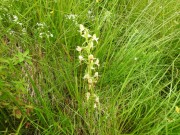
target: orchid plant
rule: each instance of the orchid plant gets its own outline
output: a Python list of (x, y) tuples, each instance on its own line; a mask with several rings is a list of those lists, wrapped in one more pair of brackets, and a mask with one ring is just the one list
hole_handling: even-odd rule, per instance
[(89, 28), (88, 30), (84, 25), (80, 24), (79, 26), (80, 30), (80, 34), (84, 39), (85, 37), (85, 42), (81, 45), (83, 46), (77, 46), (76, 50), (79, 52), (79, 60), (80, 64), (85, 63), (87, 65), (84, 76), (83, 78), (87, 85), (88, 92), (86, 94), (86, 98), (88, 102), (90, 98), (91, 99), (94, 99), (94, 103), (93, 107), (95, 108), (99, 107), (99, 97), (95, 94), (94, 93), (94, 88), (96, 83), (97, 83), (99, 76), (97, 69), (98, 69), (100, 65), (99, 63), (99, 59), (93, 56), (95, 55), (91, 54), (95, 47), (95, 42), (97, 45), (99, 37), (98, 39), (96, 36), (96, 34), (91, 35), (89, 32)]

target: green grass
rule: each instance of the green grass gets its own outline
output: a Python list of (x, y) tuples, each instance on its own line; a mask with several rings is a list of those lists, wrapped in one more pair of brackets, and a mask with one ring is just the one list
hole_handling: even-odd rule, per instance
[[(103, 0), (97, 4), (95, 0), (13, 0), (11, 1), (1, 0), (0, 7), (0, 134), (32, 135), (41, 134), (49, 135), (68, 134), (76, 134), (80, 135), (93, 134), (105, 135), (134, 134), (160, 135), (169, 134), (180, 134), (180, 105), (180, 19), (179, 15), (180, 4), (180, 0)], [(78, 59), (78, 54), (76, 47), (81, 46), (84, 40), (80, 35), (76, 20), (78, 24), (83, 24), (89, 29), (91, 34), (95, 33), (99, 38), (99, 42), (93, 53), (96, 57), (100, 59), (100, 66), (99, 71), (100, 77), (94, 91), (99, 96), (100, 104), (100, 109), (96, 110), (88, 106), (85, 95), (88, 91), (83, 78), (85, 71), (85, 65), (80, 65)], [(77, 15), (74, 21), (67, 16), (71, 14)], [(37, 23), (45, 23), (45, 27), (40, 27)], [(89, 16), (88, 11), (93, 11)]]

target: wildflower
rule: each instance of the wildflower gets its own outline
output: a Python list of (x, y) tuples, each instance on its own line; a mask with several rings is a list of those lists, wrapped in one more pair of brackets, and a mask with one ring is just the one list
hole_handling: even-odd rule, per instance
[(44, 38), (43, 37), (42, 35), (44, 35), (44, 33), (40, 33), (39, 36), (40, 38)]
[(12, 21), (17, 22), (18, 21), (18, 17), (15, 15), (13, 15), (14, 20)]
[(84, 60), (83, 56), (80, 55), (79, 58), (80, 62)]
[(93, 13), (92, 12), (91, 10), (88, 10), (88, 13), (89, 15)]
[(72, 19), (74, 21), (76, 19), (77, 15), (71, 14), (65, 16), (69, 19)]
[(12, 35), (16, 32), (12, 30), (8, 32), (10, 33), (8, 34)]
[(22, 30), (23, 33), (26, 33), (26, 29), (24, 27)]
[(93, 21), (94, 20), (94, 16), (92, 11), (90, 10), (89, 10), (87, 15), (89, 19)]
[(96, 96), (95, 101), (97, 103), (99, 103), (99, 98), (100, 97)]
[(92, 78), (89, 78), (88, 81), (89, 84), (92, 84), (93, 82)]
[(50, 37), (53, 37), (53, 35), (54, 34), (50, 33)]
[(79, 52), (81, 52), (83, 48), (79, 46), (77, 46), (76, 50)]
[(89, 33), (87, 29), (85, 29), (84, 32), (84, 34), (82, 34), (82, 37), (88, 38), (92, 37)]
[(100, 66), (99, 61), (99, 59), (95, 59), (97, 60), (93, 63), (99, 67)]
[(94, 108), (97, 108), (96, 102), (94, 105)]
[(90, 97), (90, 93), (88, 92), (87, 91), (86, 96), (87, 101), (88, 101)]
[(95, 72), (94, 77), (97, 78), (98, 78), (99, 74), (98, 76), (98, 72)]
[(37, 23), (36, 25), (40, 27), (43, 27), (47, 25), (44, 23)]
[(90, 75), (89, 74), (85, 74), (83, 78), (84, 79), (89, 79), (90, 77)]
[(18, 22), (16, 23), (19, 24), (21, 27), (22, 25), (22, 23)]
[(80, 25), (80, 33), (82, 33), (85, 29), (85, 28), (81, 23)]
[(89, 60), (91, 61), (95, 59), (93, 55), (91, 53), (88, 57)]
[(98, 39), (100, 39), (96, 37), (96, 34), (93, 34), (92, 39), (92, 40), (97, 42), (98, 44)]

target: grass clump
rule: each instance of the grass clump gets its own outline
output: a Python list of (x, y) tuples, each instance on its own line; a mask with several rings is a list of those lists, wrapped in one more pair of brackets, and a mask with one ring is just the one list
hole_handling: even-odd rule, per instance
[(180, 46), (179, 11), (180, 5), (178, 0), (164, 1), (158, 0), (154, 1), (140, 0), (122, 1), (116, 0), (94, 0), (90, 1), (68, 0), (68, 5), (66, 0), (43, 0), (29, 1), (17, 0), (9, 1), (3, 0), (0, 4), (0, 115), (0, 134), (178, 134), (180, 133), (180, 96), (179, 92), (180, 88)]

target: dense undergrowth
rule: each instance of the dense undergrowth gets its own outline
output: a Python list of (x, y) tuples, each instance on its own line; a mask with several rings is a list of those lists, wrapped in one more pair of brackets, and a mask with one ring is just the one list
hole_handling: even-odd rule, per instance
[[(179, 14), (180, 4), (179, 0), (91, 0), (1, 0), (0, 7), (0, 134), (18, 134), (26, 135), (47, 134), (51, 135), (62, 134), (76, 134), (81, 135), (88, 134), (111, 135), (118, 134), (147, 134), (151, 135), (180, 134), (180, 38), (180, 22)], [(95, 40), (97, 43), (90, 52), (84, 48), (87, 52), (87, 61), (81, 52), (82, 46), (85, 47), (85, 44), (92, 45), (90, 40)], [(91, 35), (89, 35), (84, 39), (85, 31), (82, 25), (86, 27)], [(95, 69), (91, 65), (93, 62), (99, 67)], [(95, 73), (94, 78), (86, 75), (91, 75)]]

